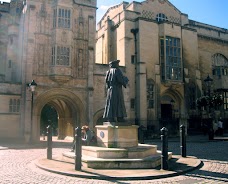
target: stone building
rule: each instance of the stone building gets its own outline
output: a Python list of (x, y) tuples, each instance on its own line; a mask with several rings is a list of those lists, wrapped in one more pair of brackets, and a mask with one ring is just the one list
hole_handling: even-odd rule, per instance
[(134, 1), (130, 3), (124, 2), (108, 9), (102, 19), (98, 22), (97, 27), (96, 63), (103, 64), (107, 64), (110, 60), (119, 59), (126, 72), (130, 80), (126, 101), (128, 109), (129, 119), (147, 128), (149, 133), (159, 133), (159, 129), (165, 125), (169, 130), (170, 134), (178, 134), (179, 124), (185, 124), (189, 130), (194, 129), (199, 129), (201, 125), (200, 115), (196, 106), (196, 99), (202, 95), (207, 91), (204, 80), (208, 75), (213, 79), (214, 85), (211, 91), (215, 90), (220, 91), (224, 98), (224, 107), (214, 110), (214, 119), (220, 116), (227, 120), (228, 116), (227, 98), (228, 80), (228, 30), (189, 19), (187, 14), (183, 13), (167, 0), (147, 0), (142, 2), (136, 2)]
[[(200, 124), (197, 119), (198, 115), (195, 102), (206, 90), (203, 81), (209, 75), (214, 81), (214, 88), (222, 92), (224, 99), (223, 111), (216, 111), (217, 115), (227, 119), (228, 99), (227, 93), (228, 85), (227, 79), (228, 61), (228, 29), (220, 28), (191, 20), (167, 0), (148, 0), (141, 3), (137, 2), (128, 3), (124, 2), (109, 9), (98, 23), (96, 33), (96, 8), (97, 0), (12, 0), (11, 3), (0, 4), (0, 116), (0, 139), (13, 139), (31, 141), (38, 141), (41, 133), (45, 131), (48, 124), (52, 124), (60, 139), (73, 135), (75, 127), (87, 124), (92, 128), (104, 121), (102, 117), (105, 103), (105, 92), (104, 79), (108, 66), (109, 61), (116, 59), (120, 60), (121, 69), (129, 79), (129, 85), (124, 91), (124, 97), (129, 121), (133, 124), (144, 126), (151, 135), (159, 134), (161, 126), (167, 126), (171, 133), (177, 134), (179, 124), (186, 124), (189, 128), (197, 128)], [(34, 93), (29, 86), (33, 79), (37, 85)]]
[[(74, 127), (79, 126), (86, 123), (93, 127), (93, 66), (95, 62), (96, 7), (97, 0), (12, 0), (11, 3), (6, 3), (0, 4), (0, 58), (0, 100), (1, 104), (0, 109), (0, 138), (25, 139), (28, 141), (39, 141), (40, 132), (46, 131), (46, 122), (41, 127), (43, 108), (52, 113), (46, 114), (46, 118), (44, 121), (49, 121), (54, 127), (58, 127), (58, 134), (59, 138), (65, 138), (65, 136), (72, 136)], [(34, 79), (38, 86), (32, 94), (28, 85)], [(57, 119), (57, 126), (52, 122)], [(53, 119), (52, 116), (58, 116)]]

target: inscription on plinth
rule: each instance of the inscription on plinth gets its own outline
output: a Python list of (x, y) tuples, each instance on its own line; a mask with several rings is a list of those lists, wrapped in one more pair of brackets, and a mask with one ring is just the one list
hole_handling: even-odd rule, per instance
[(98, 125), (97, 127), (96, 125), (97, 133), (97, 142), (98, 146), (102, 147), (115, 148), (126, 148), (138, 146), (138, 126), (134, 125), (126, 126), (121, 126), (103, 125)]

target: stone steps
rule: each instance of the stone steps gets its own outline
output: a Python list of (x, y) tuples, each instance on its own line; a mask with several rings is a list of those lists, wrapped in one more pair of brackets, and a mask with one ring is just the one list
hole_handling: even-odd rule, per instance
[[(161, 152), (157, 150), (157, 146), (153, 145), (139, 144), (139, 146), (138, 147), (128, 148), (109, 148), (90, 146), (83, 146), (82, 149), (82, 160), (83, 166), (90, 168), (99, 169), (127, 169), (143, 168), (145, 169), (150, 168), (154, 168), (160, 165), (161, 163)], [(73, 152), (65, 152), (64, 154), (63, 152), (63, 157), (74, 160), (75, 158), (75, 153)], [(171, 151), (170, 153), (169, 151), (169, 159), (171, 159), (172, 155)]]

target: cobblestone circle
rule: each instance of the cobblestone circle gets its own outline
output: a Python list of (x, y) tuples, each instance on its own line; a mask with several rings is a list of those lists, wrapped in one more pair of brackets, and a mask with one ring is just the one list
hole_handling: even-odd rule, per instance
[[(46, 148), (31, 148), (31, 147), (16, 149), (10, 148), (6, 150), (0, 150), (0, 184), (69, 184), (105, 184), (109, 183), (124, 184), (143, 184), (147, 183), (160, 184), (190, 184), (194, 183), (201, 184), (219, 184), (228, 183), (228, 155), (227, 157), (228, 149), (228, 141), (209, 141), (207, 142), (191, 142), (187, 143), (187, 154), (192, 156), (196, 156), (203, 161), (203, 167), (183, 175), (168, 178), (151, 180), (133, 181), (109, 181), (99, 180), (85, 179), (61, 175), (56, 174), (45, 171), (37, 168), (33, 162), (37, 159), (46, 157), (47, 152)], [(169, 145), (169, 150), (175, 154), (179, 154), (179, 142), (170, 142)], [(60, 154), (62, 152), (69, 151), (69, 148), (62, 148), (58, 147), (53, 149), (53, 156)], [(159, 142), (155, 143), (150, 142), (159, 146)]]

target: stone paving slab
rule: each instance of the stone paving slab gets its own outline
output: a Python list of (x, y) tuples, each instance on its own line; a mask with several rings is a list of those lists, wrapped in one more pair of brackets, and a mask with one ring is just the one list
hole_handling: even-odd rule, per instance
[(95, 169), (83, 167), (83, 164), (81, 171), (76, 171), (74, 163), (69, 161), (63, 160), (61, 156), (53, 157), (53, 159), (49, 160), (45, 158), (41, 159), (35, 161), (36, 166), (41, 169), (51, 172), (64, 175), (76, 177), (92, 179), (107, 180), (145, 180), (152, 179), (165, 178), (169, 177), (176, 176), (192, 171), (197, 168), (201, 167), (203, 165), (201, 161), (195, 157), (187, 156), (189, 157), (184, 158), (178, 155), (173, 155), (173, 158), (169, 162), (169, 170), (161, 170), (160, 168), (154, 169), (99, 169)]

